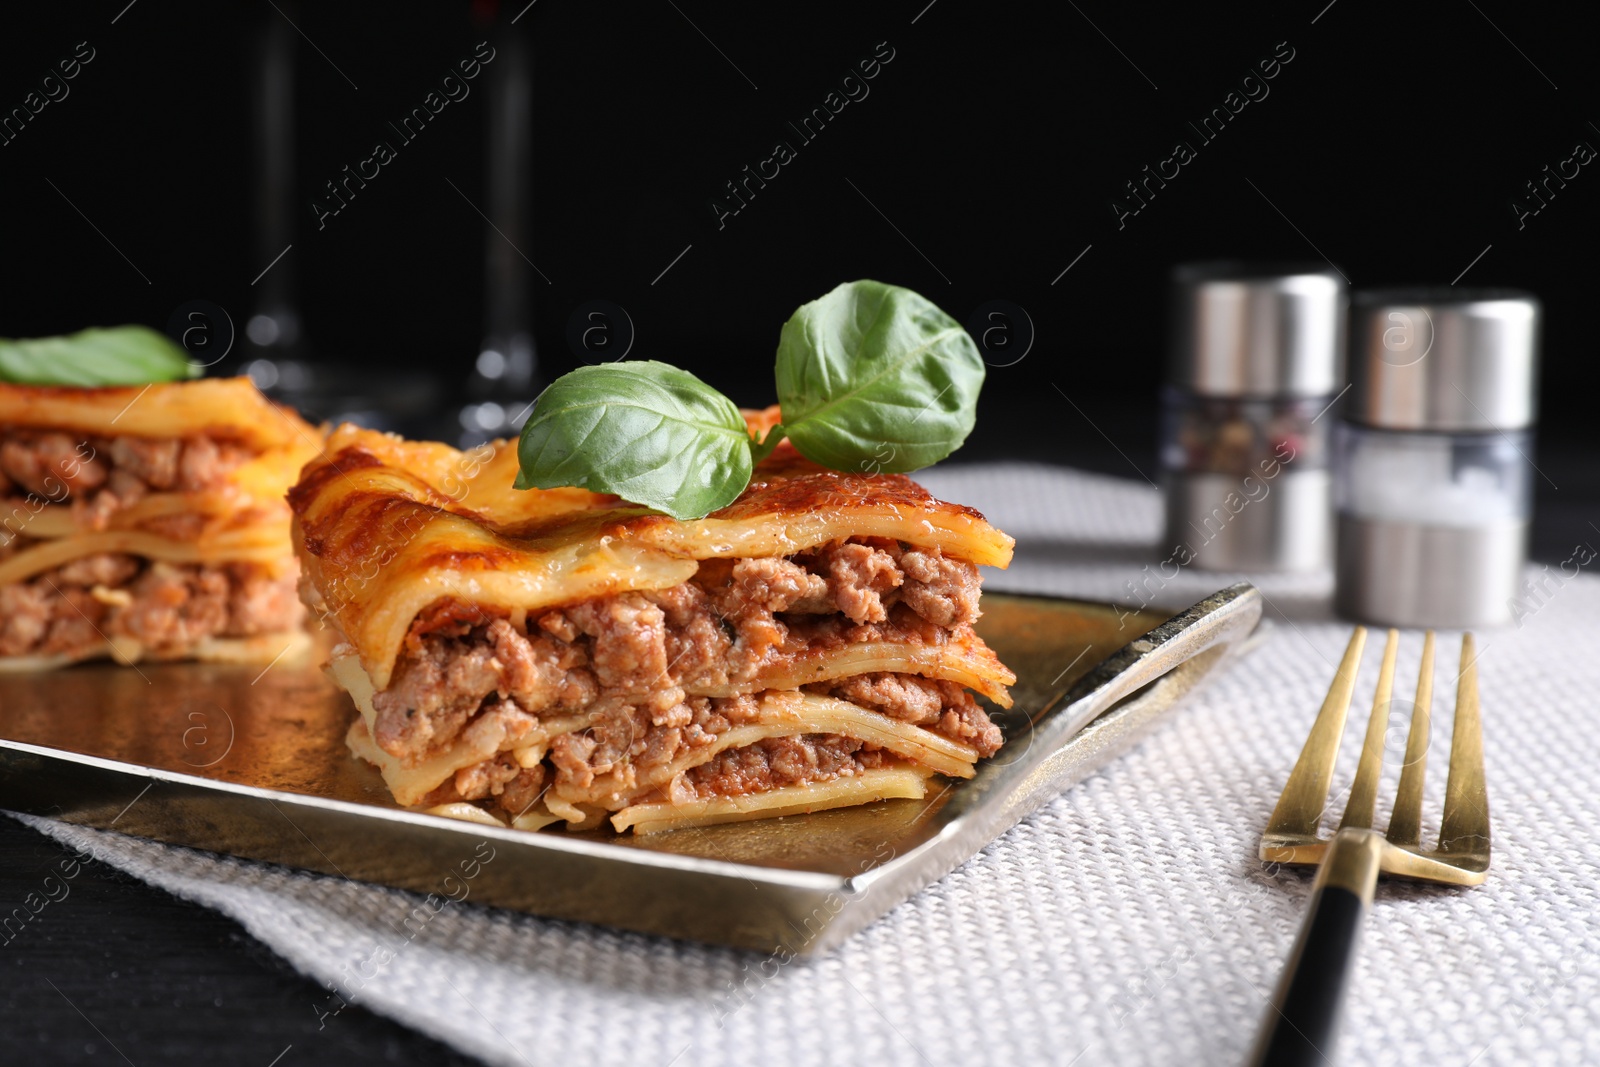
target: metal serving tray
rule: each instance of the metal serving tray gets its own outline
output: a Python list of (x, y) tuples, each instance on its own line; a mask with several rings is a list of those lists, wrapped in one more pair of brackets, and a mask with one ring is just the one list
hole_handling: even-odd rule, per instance
[(0, 807), (221, 853), (520, 911), (744, 948), (804, 955), (825, 951), (959, 865), (1027, 814), (1134, 745), (1191, 689), (1240, 654), (1262, 615), (1260, 594), (1242, 583), (1220, 591), (1172, 618), (1095, 603), (991, 593), (984, 596), (981, 635), (1018, 675), (1013, 710), (995, 713), (1008, 742), (967, 781), (932, 780), (928, 797), (752, 822), (637, 836), (610, 833), (522, 832), (414, 813), (395, 806), (375, 769), (349, 755), (342, 740), (354, 710), (317, 668), (317, 658), (268, 668), (193, 664), (87, 665), (53, 673), (0, 676)]

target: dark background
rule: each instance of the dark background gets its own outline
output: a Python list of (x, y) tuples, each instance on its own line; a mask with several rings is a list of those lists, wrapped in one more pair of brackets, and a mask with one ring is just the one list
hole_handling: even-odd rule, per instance
[[(322, 230), (309, 205), (346, 164), (353, 165), (478, 42), (521, 32), (533, 57), (531, 222), (517, 247), (538, 267), (527, 283), (543, 380), (578, 365), (565, 333), (576, 307), (599, 298), (624, 308), (637, 331), (631, 357), (672, 360), (750, 406), (769, 403), (777, 330), (796, 306), (851, 278), (873, 277), (918, 289), (964, 322), (985, 301), (1004, 298), (1026, 309), (1038, 334), (1025, 359), (991, 371), (976, 432), (958, 459), (1014, 457), (1063, 462), (1126, 476), (1153, 471), (1165, 276), (1174, 262), (1215, 257), (1330, 260), (1358, 287), (1450, 283), (1517, 286), (1539, 294), (1546, 309), (1535, 555), (1556, 561), (1596, 533), (1594, 261), (1600, 170), (1588, 165), (1520, 229), (1510, 203), (1582, 141), (1600, 147), (1593, 23), (1569, 8), (1492, 1), (1395, 5), (1350, 0), (1224, 5), (1010, 4), (915, 0), (880, 4), (538, 3), (108, 2), (9, 9), (0, 39), (0, 112), (20, 105), (38, 78), (88, 40), (96, 56), (1, 154), (3, 336), (35, 336), (129, 321), (161, 327), (186, 300), (214, 302), (242, 329), (262, 291), (251, 285), (280, 249), (261, 246), (251, 218), (250, 54), (275, 21), (297, 25), (294, 246), (270, 271), (303, 315), (306, 357), (382, 381), (406, 372), (432, 374), (440, 409), (461, 399), (484, 332), (485, 186), (485, 92), (450, 105)], [(200, 1029), (212, 1054), (268, 1059), (286, 1042), (315, 1049), (312, 986), (280, 970), (226, 920), (113, 878), (4, 952), (5, 1016), (38, 1020), (12, 1036), (34, 1051), (83, 1060), (99, 1038), (37, 978), (50, 974), (133, 1060), (185, 1055), (163, 1018)], [(882, 41), (895, 56), (812, 144), (788, 130)], [(442, 1053), (382, 1021), (343, 1017), (339, 1055), (425, 1061)], [(1210, 111), (1260, 61), (1292, 49), (1293, 57), (1215, 141), (1203, 145), (1185, 123)], [(719, 231), (709, 201), (782, 137), (798, 156)], [(1198, 157), (1120, 228), (1109, 203), (1183, 138)], [(21, 897), (36, 881), (28, 850), (53, 851), (33, 834), (1, 824), (0, 904)]]
[[(1173, 262), (1210, 257), (1329, 259), (1357, 286), (1452, 282), (1481, 254), (1463, 283), (1527, 287), (1546, 301), (1544, 428), (1554, 435), (1584, 420), (1593, 389), (1592, 256), (1600, 183), (1587, 167), (1520, 230), (1509, 202), (1581, 140), (1600, 147), (1591, 25), (1526, 4), (1381, 4), (1328, 0), (1250, 5), (976, 5), (967, 0), (781, 6), (639, 3), (286, 3), (297, 27), (297, 235), (274, 271), (293, 277), (310, 349), (318, 359), (434, 372), (447, 392), (464, 383), (481, 340), (484, 222), (452, 187), (485, 205), (484, 92), (450, 106), (321, 231), (309, 204), (346, 163), (354, 166), (456, 61), (501, 31), (525, 32), (533, 53), (533, 220), (521, 249), (551, 282), (529, 275), (539, 356), (546, 379), (577, 365), (564, 333), (575, 307), (597, 297), (625, 307), (638, 332), (631, 356), (676, 361), (748, 404), (768, 404), (777, 330), (795, 307), (845, 280), (867, 275), (918, 289), (963, 321), (985, 300), (1004, 298), (1028, 309), (1038, 340), (1023, 362), (992, 372), (975, 447), (1027, 456), (1055, 427), (994, 415), (1041, 398), (1054, 423), (1076, 417), (1050, 388), (1056, 381), (1121, 444), (1117, 407), (1152, 398), (1163, 346), (1163, 283)], [(52, 6), (0, 38), (0, 108), (17, 106), (40, 74), (87, 39), (98, 55), (0, 156), (0, 192), (7, 211), (3, 335), (29, 337), (124, 321), (163, 327), (174, 308), (195, 297), (223, 306), (241, 329), (252, 308), (252, 281), (280, 249), (257, 249), (251, 222), (250, 47), (280, 14), (270, 3), (136, 2), (110, 2)], [(896, 56), (814, 142), (803, 146), (787, 129), (883, 40)], [(1212, 144), (1187, 129), (1282, 42), (1295, 56)], [(708, 202), (783, 136), (799, 155), (719, 232)], [(1109, 202), (1184, 138), (1199, 156), (1120, 229)]]

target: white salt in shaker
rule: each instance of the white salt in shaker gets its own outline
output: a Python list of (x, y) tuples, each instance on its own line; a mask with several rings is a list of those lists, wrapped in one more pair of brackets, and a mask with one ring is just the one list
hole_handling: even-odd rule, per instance
[(1473, 628), (1509, 623), (1526, 555), (1535, 471), (1532, 461), (1540, 307), (1533, 295), (1511, 290), (1443, 290), (1361, 291), (1352, 301), (1350, 329), (1351, 388), (1336, 438), (1337, 514), (1336, 606), (1345, 617), (1383, 625)]

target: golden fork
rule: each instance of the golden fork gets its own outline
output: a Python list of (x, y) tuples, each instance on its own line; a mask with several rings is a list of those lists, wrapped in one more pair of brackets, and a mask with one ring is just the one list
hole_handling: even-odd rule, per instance
[(1389, 630), (1370, 718), (1355, 779), (1338, 830), (1327, 840), (1318, 835), (1366, 637), (1366, 628), (1357, 627), (1304, 747), (1261, 839), (1262, 861), (1319, 866), (1308, 911), (1250, 1062), (1258, 1066), (1324, 1063), (1331, 1048), (1343, 985), (1351, 964), (1362, 918), (1372, 901), (1379, 871), (1402, 878), (1456, 885), (1477, 885), (1485, 881), (1490, 859), (1490, 834), (1474, 644), (1471, 633), (1463, 635), (1453, 737), (1439, 845), (1431, 851), (1420, 846), (1420, 816), (1428, 745), (1434, 661), (1434, 633), (1427, 631), (1397, 797), (1386, 836), (1372, 828), (1394, 677), (1398, 632)]

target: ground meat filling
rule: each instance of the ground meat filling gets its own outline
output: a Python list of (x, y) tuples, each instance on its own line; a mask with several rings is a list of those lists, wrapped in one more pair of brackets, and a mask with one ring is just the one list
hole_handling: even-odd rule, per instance
[(377, 710), (375, 740), (382, 749), (398, 756), (418, 756), (452, 742), (493, 692), (526, 710), (549, 714), (586, 708), (598, 695), (599, 687), (584, 648), (546, 636), (520, 633), (506, 619), (494, 619), (479, 627), (461, 621), (422, 636), (409, 635), (402, 668), (391, 686), (373, 699)]
[[(738, 685), (788, 657), (856, 642), (893, 640), (940, 645), (978, 616), (979, 579), (976, 566), (880, 538), (835, 542), (786, 559), (706, 560), (693, 580), (666, 590), (617, 594), (530, 616), (523, 627), (461, 602), (441, 602), (413, 623), (389, 687), (374, 697), (374, 741), (386, 752), (412, 765), (479, 730), (513, 740), (530, 732), (540, 719), (578, 719), (588, 727), (555, 737), (537, 774), (505, 755), (459, 772), (429, 800), (495, 800), (511, 813), (550, 784), (626, 797), (654, 788), (690, 789), (684, 782), (825, 780), (847, 766), (876, 766), (879, 755), (860, 756), (858, 742), (775, 742), (714, 757), (715, 768), (673, 783), (668, 772), (685, 751), (713, 744), (730, 727), (755, 720), (753, 697), (687, 697), (686, 688)], [(807, 688), (846, 699), (969, 744), (985, 757), (998, 749), (1003, 737), (971, 694), (956, 683), (880, 673)], [(794, 778), (802, 766), (813, 768), (820, 778)]]
[(852, 776), (893, 763), (896, 757), (876, 746), (839, 735), (816, 734), (766, 739), (742, 748), (724, 751), (684, 773), (672, 784), (670, 800), (679, 803), (700, 799), (755, 794), (786, 786), (826, 781)]
[(118, 552), (87, 556), (17, 584), (0, 586), (0, 656), (79, 656), (109, 640), (132, 638), (157, 653), (184, 650), (204, 638), (243, 637), (287, 631), (297, 626), (304, 610), (295, 593), (296, 575), (274, 576), (254, 564), (182, 565), (144, 561)]
[(893, 717), (937, 732), (970, 745), (986, 758), (998, 750), (1004, 739), (1000, 728), (992, 722), (970, 692), (956, 683), (911, 675), (877, 672), (805, 687), (809, 690), (833, 696), (880, 711)]
[(214, 488), (254, 455), (242, 446), (204, 436), (158, 439), (135, 437), (80, 437), (59, 431), (11, 429), (0, 435), (0, 513), (10, 513), (30, 500), (70, 505), (76, 525), (89, 530), (103, 530), (113, 514), (155, 492), (192, 492)]
[(671, 774), (671, 764), (680, 748), (710, 746), (743, 715), (753, 719), (755, 701), (745, 698), (695, 698), (682, 708), (695, 720), (680, 738), (677, 726), (664, 731), (631, 729), (626, 716), (582, 733), (561, 735), (551, 745), (549, 763), (523, 768), (509, 752), (463, 769), (422, 801), (427, 805), (464, 801), (487, 801), (512, 817), (525, 813), (543, 794), (546, 785), (565, 785), (587, 790), (597, 781), (615, 789), (615, 796), (632, 800), (669, 799), (676, 804), (706, 798), (755, 794), (784, 786), (834, 780), (897, 763), (896, 755), (875, 745), (839, 735), (817, 734), (764, 739), (743, 747), (725, 750), (682, 773)]
[(617, 713), (603, 717), (583, 732), (563, 734), (551, 740), (550, 759), (556, 784), (588, 791), (597, 787), (623, 797), (668, 784), (675, 761), (684, 753), (710, 748), (730, 729), (757, 721), (759, 704), (752, 695), (724, 698), (690, 697), (662, 711), (652, 713), (648, 708), (625, 706)]

